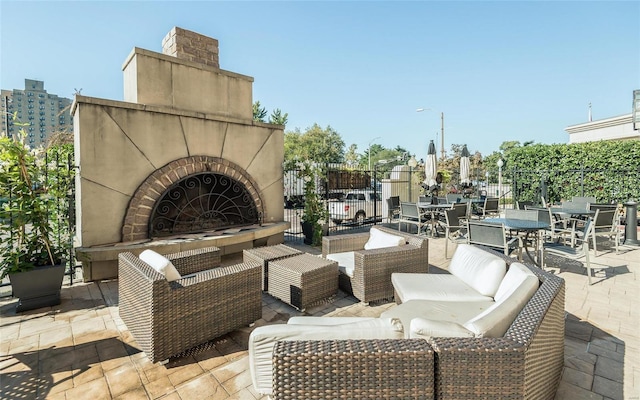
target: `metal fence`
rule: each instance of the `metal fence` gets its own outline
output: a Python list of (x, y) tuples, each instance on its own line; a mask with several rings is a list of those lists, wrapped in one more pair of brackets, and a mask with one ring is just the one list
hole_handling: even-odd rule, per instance
[[(71, 285), (76, 277), (76, 272), (78, 268), (75, 257), (73, 241), (75, 233), (75, 175), (76, 167), (71, 154), (66, 155), (58, 153), (51, 155), (47, 151), (44, 158), (45, 172), (43, 188), (38, 193), (46, 198), (49, 217), (49, 223), (52, 227), (55, 234), (54, 240), (55, 244), (63, 248), (66, 255), (67, 268), (65, 273)], [(5, 224), (0, 233), (4, 239), (12, 240), (10, 231), (5, 230), (13, 221), (13, 215), (9, 207), (8, 211), (3, 210), (1, 217)], [(11, 187), (6, 187), (0, 195), (0, 209), (4, 202), (11, 202), (13, 194)], [(7, 278), (0, 283), (0, 287), (6, 287), (11, 286)], [(2, 291), (3, 295), (8, 293)]]
[[(640, 199), (640, 166), (624, 170), (614, 169), (587, 169), (560, 171), (554, 170), (504, 170), (502, 178), (502, 186), (498, 186), (498, 176), (487, 176), (478, 170), (471, 173), (473, 185), (464, 195), (498, 197), (503, 205), (525, 200), (540, 203), (543, 195), (548, 203), (553, 203), (570, 199), (574, 196), (594, 196), (599, 203), (621, 203), (631, 199)], [(382, 191), (382, 180), (388, 179), (392, 166), (388, 166), (384, 169), (358, 170), (344, 166), (331, 165), (324, 168), (329, 179), (316, 177), (317, 192), (325, 202), (325, 206), (330, 215), (327, 234), (331, 235), (343, 230), (355, 230), (387, 220), (385, 200)], [(287, 241), (296, 241), (304, 239), (299, 220), (304, 213), (304, 186), (297, 176), (298, 171), (285, 171), (285, 219), (292, 224), (285, 234)], [(425, 195), (425, 191), (420, 185), (424, 178), (424, 170), (414, 169), (409, 172), (408, 182), (413, 182), (406, 188), (413, 193), (394, 193), (404, 198), (416, 198), (416, 193)], [(456, 170), (450, 174), (448, 182), (443, 182), (439, 195), (443, 196), (447, 193), (462, 193), (459, 183), (459, 175)], [(348, 215), (353, 219), (341, 218), (333, 218), (332, 211), (341, 206), (350, 206), (349, 214), (343, 211), (343, 215)], [(354, 196), (359, 193), (372, 196), (379, 199), (373, 206), (365, 200), (359, 200)], [(364, 218), (355, 218), (358, 210), (365, 210)], [(347, 204), (342, 201), (350, 194), (352, 199)], [(370, 215), (367, 210), (375, 210)]]
[[(396, 164), (376, 165), (373, 170), (355, 169), (347, 166), (332, 164), (328, 164), (322, 167), (321, 176), (315, 176), (317, 192), (322, 200), (329, 216), (327, 223), (329, 236), (340, 231), (360, 230), (365, 227), (387, 221), (388, 217), (388, 209), (382, 188), (383, 181), (389, 179), (393, 168)], [(303, 239), (303, 234), (300, 222), (304, 212), (304, 183), (299, 170), (287, 170), (284, 174), (284, 194), (285, 220), (290, 222), (290, 227), (285, 233), (286, 241), (298, 241)], [(424, 178), (424, 169), (418, 168), (403, 172), (404, 178), (408, 183), (399, 192), (396, 188), (394, 194), (404, 199), (417, 198), (426, 191), (420, 185)], [(443, 195), (446, 191), (455, 191), (459, 185), (452, 184), (442, 191)], [(483, 185), (482, 190), (487, 193), (487, 187)], [(475, 189), (480, 190), (480, 186)]]

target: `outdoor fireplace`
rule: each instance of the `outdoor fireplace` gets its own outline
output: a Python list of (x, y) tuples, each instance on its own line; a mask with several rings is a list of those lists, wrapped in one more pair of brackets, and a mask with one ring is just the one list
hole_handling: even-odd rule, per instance
[(168, 236), (183, 233), (195, 233), (219, 229), (245, 226), (259, 223), (259, 214), (246, 188), (240, 183), (222, 174), (206, 173), (201, 173), (186, 177), (171, 186), (156, 203), (151, 213), (149, 224), (149, 238)]
[(220, 247), (222, 256), (260, 245), (282, 243), (289, 222), (284, 222), (283, 189), (284, 126), (253, 121), (252, 77), (219, 69), (217, 40), (175, 27), (163, 40), (163, 54), (135, 47), (124, 64), (124, 102), (76, 95), (72, 110), (74, 120), (75, 158), (80, 167), (76, 180), (78, 259), (82, 261), (84, 278), (89, 280), (117, 277), (117, 255), (124, 250), (138, 253), (147, 248), (166, 253), (212, 246)]

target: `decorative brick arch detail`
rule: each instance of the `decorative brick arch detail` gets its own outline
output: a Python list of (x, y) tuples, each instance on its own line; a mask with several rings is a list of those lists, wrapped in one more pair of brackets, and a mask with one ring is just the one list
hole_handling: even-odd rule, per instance
[(231, 178), (244, 185), (253, 199), (258, 213), (262, 216), (259, 220), (264, 220), (264, 211), (263, 204), (257, 184), (246, 171), (234, 163), (218, 157), (202, 156), (192, 156), (173, 161), (151, 174), (137, 189), (129, 203), (122, 228), (122, 241), (127, 242), (148, 239), (149, 220), (154, 206), (168, 188), (180, 180), (190, 175), (205, 172), (222, 174)]

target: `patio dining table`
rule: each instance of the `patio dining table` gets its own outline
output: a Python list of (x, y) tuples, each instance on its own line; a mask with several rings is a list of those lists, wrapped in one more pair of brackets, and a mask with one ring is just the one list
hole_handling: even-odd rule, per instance
[(507, 229), (525, 232), (525, 241), (527, 241), (531, 232), (536, 232), (537, 236), (536, 244), (538, 242), (538, 247), (536, 248), (536, 252), (540, 251), (540, 258), (535, 258), (530, 254), (528, 246), (524, 246), (526, 252), (529, 257), (537, 266), (542, 268), (542, 264), (541, 260), (543, 256), (541, 250), (542, 239), (541, 232), (542, 232), (550, 227), (549, 223), (542, 221), (529, 220), (509, 218), (488, 218), (482, 221), (487, 223), (502, 224)]
[(562, 214), (574, 216), (584, 216), (596, 214), (594, 210), (583, 208), (572, 208), (554, 207), (550, 207), (552, 214), (557, 215), (562, 215)]
[(436, 232), (436, 226), (438, 222), (438, 216), (442, 210), (449, 209), (452, 207), (453, 203), (436, 204), (432, 204), (428, 202), (416, 202), (417, 206), (421, 214), (429, 212), (431, 216), (430, 222), (431, 226), (431, 236), (434, 237)]

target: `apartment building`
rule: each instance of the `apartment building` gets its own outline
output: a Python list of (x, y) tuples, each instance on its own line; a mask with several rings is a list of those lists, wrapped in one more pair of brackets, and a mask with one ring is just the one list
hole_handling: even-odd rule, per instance
[[(11, 137), (23, 127), (27, 134), (25, 140), (28, 145), (33, 148), (46, 144), (51, 135), (58, 132), (73, 132), (73, 123), (70, 113), (71, 99), (61, 97), (57, 95), (48, 93), (44, 88), (44, 81), (25, 79), (25, 90), (17, 89), (9, 90), (1, 89), (1, 103), (2, 122), (1, 131)], [(18, 124), (28, 124), (22, 127)]]

